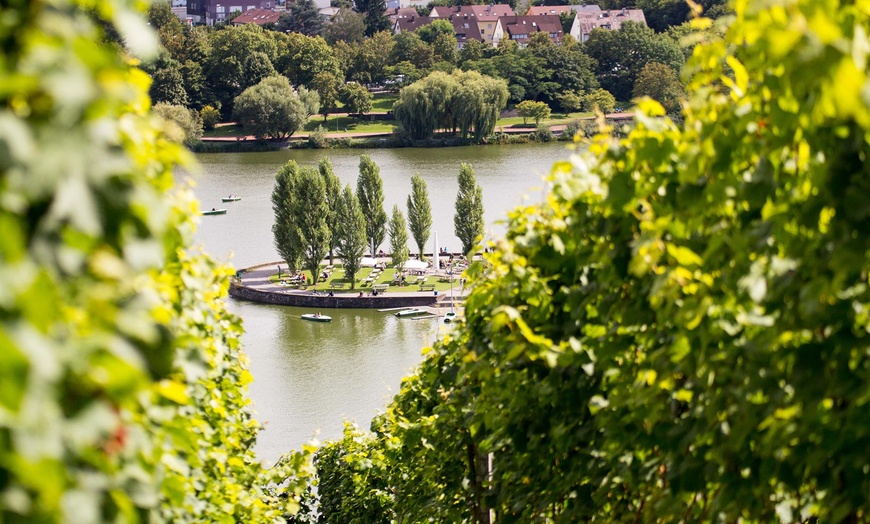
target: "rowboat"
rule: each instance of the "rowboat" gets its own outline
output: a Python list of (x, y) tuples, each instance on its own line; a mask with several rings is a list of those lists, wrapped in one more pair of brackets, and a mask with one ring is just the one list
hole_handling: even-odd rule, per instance
[(332, 318), (328, 316), (317, 313), (312, 314), (311, 312), (307, 314), (302, 314), (300, 319), (316, 322), (331, 322)]
[(456, 320), (456, 314), (453, 312), (448, 312), (447, 314), (446, 312), (444, 319), (444, 323), (450, 323)]
[(217, 209), (211, 208), (213, 209), (205, 211), (201, 214), (206, 215), (222, 215), (227, 213), (227, 209)]
[(231, 195), (227, 197), (222, 197), (221, 200), (223, 202), (231, 202), (240, 201), (242, 197), (233, 195)]
[(408, 317), (420, 315), (429, 313), (427, 311), (419, 309), (414, 308), (410, 309), (407, 309), (400, 311), (395, 314), (396, 317)]

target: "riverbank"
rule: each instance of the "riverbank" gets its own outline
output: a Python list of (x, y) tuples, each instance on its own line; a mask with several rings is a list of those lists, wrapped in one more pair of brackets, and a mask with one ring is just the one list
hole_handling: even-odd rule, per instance
[[(557, 141), (569, 141), (573, 139), (573, 131), (569, 136), (565, 131), (578, 130), (590, 135), (595, 125), (594, 117), (578, 118), (573, 124), (560, 124), (538, 128), (522, 126), (497, 126), (493, 134), (482, 141), (461, 138), (451, 133), (443, 133), (424, 140), (413, 140), (402, 137), (393, 132), (322, 132), (299, 133), (285, 140), (276, 141), (266, 140), (258, 140), (252, 136), (233, 135), (204, 137), (192, 149), (197, 153), (238, 152), (260, 152), (299, 149), (403, 148), (409, 147), (429, 148), (452, 147), (474, 145), (502, 145)], [(605, 116), (606, 123), (613, 126), (625, 124), (633, 120), (633, 113), (613, 113)]]

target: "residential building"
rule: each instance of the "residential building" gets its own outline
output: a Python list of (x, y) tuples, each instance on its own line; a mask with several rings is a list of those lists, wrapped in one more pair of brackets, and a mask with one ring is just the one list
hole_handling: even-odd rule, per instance
[(459, 17), (463, 18), (463, 27), (465, 23), (471, 24), (476, 21), (478, 28), (479, 37), (480, 41), (488, 44), (492, 44), (494, 31), (499, 18), (503, 16), (512, 16), (515, 14), (510, 5), (504, 4), (494, 4), (492, 5), (479, 5), (447, 7), (441, 6), (435, 6), (430, 13), (430, 17), (450, 19), (454, 17)]
[(397, 19), (402, 18), (415, 18), (420, 16), (416, 9), (408, 7), (393, 7), (395, 8), (388, 7), (385, 12), (385, 16), (390, 20), (393, 25), (395, 31), (395, 23)]
[(530, 6), (526, 14), (531, 16), (540, 15), (560, 15), (564, 13), (582, 12), (599, 13), (601, 12), (600, 6), (591, 4), (589, 5), (571, 5), (549, 6)]
[(282, 12), (269, 9), (249, 9), (233, 19), (232, 23), (236, 26), (250, 24), (255, 24), (261, 26), (269, 24), (275, 24), (278, 20)]
[(538, 15), (536, 16), (504, 16), (499, 18), (493, 33), (492, 45), (497, 46), (501, 40), (505, 38), (516, 41), (520, 47), (525, 47), (530, 37), (535, 33), (542, 32), (548, 35), (551, 41), (559, 42), (563, 35), (561, 21), (557, 15)]
[[(243, 13), (249, 10), (254, 9), (279, 10), (284, 11), (286, 0), (187, 0), (187, 9), (188, 15), (192, 17), (195, 23), (202, 23), (210, 25), (226, 21), (232, 13), (238, 12)], [(316, 3), (320, 4), (322, 0), (317, 0)], [(326, 0), (327, 7), (330, 0)]]
[(637, 9), (620, 9), (618, 10), (600, 10), (599, 12), (589, 11), (577, 11), (571, 30), (569, 34), (579, 41), (583, 42), (587, 41), (592, 30), (600, 28), (602, 29), (619, 30), (622, 24), (627, 21), (631, 21), (645, 25), (646, 22), (643, 10)]

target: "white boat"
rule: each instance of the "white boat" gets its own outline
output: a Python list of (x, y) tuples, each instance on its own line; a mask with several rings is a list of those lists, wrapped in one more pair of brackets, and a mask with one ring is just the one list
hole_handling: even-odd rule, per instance
[(234, 195), (231, 195), (227, 197), (222, 197), (221, 200), (223, 202), (231, 202), (240, 201), (242, 197)]
[(420, 309), (413, 308), (411, 309), (407, 309), (400, 311), (395, 314), (396, 317), (407, 317), (420, 315), (429, 313), (427, 311)]
[(203, 211), (202, 215), (222, 215), (227, 213), (227, 209), (216, 209), (212, 208), (211, 210)]
[(450, 323), (455, 321), (456, 319), (456, 314), (453, 312), (449, 312), (445, 314), (444, 323)]
[(310, 313), (306, 314), (302, 314), (300, 319), (316, 322), (331, 322), (332, 318), (328, 316), (317, 313)]

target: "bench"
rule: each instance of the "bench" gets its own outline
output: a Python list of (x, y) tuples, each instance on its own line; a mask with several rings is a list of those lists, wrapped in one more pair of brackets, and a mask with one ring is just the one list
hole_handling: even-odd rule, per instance
[(345, 284), (341, 282), (336, 282), (334, 281), (330, 283), (330, 288), (333, 289), (339, 289), (343, 288)]
[(389, 286), (389, 284), (376, 284), (372, 286), (372, 288), (380, 293), (386, 292)]
[(430, 284), (422, 283), (419, 285), (420, 291), (434, 291), (435, 287), (435, 284)]

